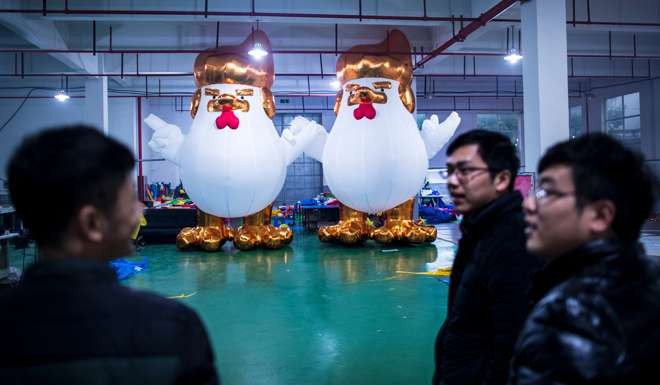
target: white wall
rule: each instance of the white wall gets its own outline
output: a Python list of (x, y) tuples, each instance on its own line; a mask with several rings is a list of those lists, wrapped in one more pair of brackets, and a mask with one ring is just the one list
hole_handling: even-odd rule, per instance
[[(59, 102), (51, 98), (42, 98), (40, 99), (28, 99), (13, 119), (0, 133), (0, 178), (6, 178), (6, 169), (9, 158), (14, 150), (26, 136), (36, 133), (46, 128), (82, 123), (85, 121), (85, 98), (72, 98), (65, 102)], [(109, 98), (109, 135), (113, 137), (126, 145), (136, 154), (135, 133), (135, 111), (133, 98)], [(4, 123), (20, 104), (22, 99), (3, 99), (0, 103), (0, 124)]]
[(109, 135), (126, 145), (137, 157), (136, 128), (136, 107), (134, 98), (109, 98)]
[[(46, 99), (28, 99), (21, 109), (12, 120), (0, 133), (0, 177), (6, 179), (6, 171), (7, 163), (13, 151), (21, 142), (27, 136), (48, 127), (78, 123), (83, 122), (84, 99), (71, 99), (64, 103), (58, 102), (52, 98)], [(5, 122), (21, 103), (23, 99), (3, 99), (0, 103), (0, 124)]]

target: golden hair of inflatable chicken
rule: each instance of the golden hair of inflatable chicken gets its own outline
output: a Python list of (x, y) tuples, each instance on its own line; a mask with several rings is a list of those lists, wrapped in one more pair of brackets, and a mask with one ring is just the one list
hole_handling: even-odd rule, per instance
[(387, 38), (380, 43), (369, 45), (358, 45), (353, 47), (339, 57), (336, 64), (337, 79), (342, 86), (335, 100), (334, 110), (336, 115), (343, 95), (343, 86), (348, 82), (355, 79), (367, 77), (382, 77), (398, 81), (400, 85), (398, 90), (399, 96), (407, 110), (412, 113), (415, 109), (415, 96), (412, 89), (413, 69), (410, 54), (410, 44), (406, 36), (399, 30), (389, 31)]
[(270, 41), (264, 31), (256, 30), (242, 43), (238, 45), (217, 47), (205, 50), (197, 56), (194, 65), (194, 77), (197, 88), (191, 103), (191, 114), (194, 119), (197, 112), (201, 98), (201, 88), (210, 84), (238, 84), (249, 85), (262, 88), (263, 96), (262, 105), (268, 117), (272, 119), (275, 114), (275, 104), (271, 90), (274, 80), (274, 62), (271, 54), (257, 61), (247, 54), (251, 48), (258, 42), (265, 51), (271, 51)]

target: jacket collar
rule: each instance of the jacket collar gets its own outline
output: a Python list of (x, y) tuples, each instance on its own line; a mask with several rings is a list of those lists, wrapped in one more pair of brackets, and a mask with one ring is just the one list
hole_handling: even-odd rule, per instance
[(533, 300), (538, 300), (547, 293), (550, 289), (573, 276), (582, 272), (599, 263), (641, 253), (643, 253), (643, 247), (639, 244), (635, 242), (629, 243), (624, 243), (615, 239), (611, 239), (603, 238), (586, 243), (548, 262), (543, 269), (535, 274), (533, 280), (533, 287), (531, 295)]
[(22, 282), (26, 284), (43, 283), (69, 283), (88, 284), (111, 283), (117, 282), (117, 277), (113, 270), (107, 264), (92, 260), (78, 259), (67, 259), (65, 260), (46, 260), (38, 262), (28, 268), (23, 277)]
[(502, 215), (509, 212), (521, 212), (522, 200), (522, 195), (517, 191), (508, 192), (494, 200), (474, 213), (466, 215), (461, 222), (460, 226), (463, 236), (472, 233), (477, 233), (486, 228), (488, 228), (491, 223), (496, 220)]

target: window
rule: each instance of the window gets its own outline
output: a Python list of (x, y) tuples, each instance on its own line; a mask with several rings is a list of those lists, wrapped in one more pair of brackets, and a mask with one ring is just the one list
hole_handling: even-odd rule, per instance
[(521, 138), (520, 131), (520, 114), (514, 113), (478, 113), (476, 121), (476, 127), (480, 129), (484, 129), (501, 133), (508, 137), (517, 148), (519, 157), (522, 159), (522, 154), (520, 142)]
[(605, 131), (610, 135), (616, 138), (628, 146), (639, 150), (641, 146), (640, 117), (640, 105), (639, 92), (606, 99), (605, 106)]
[(571, 139), (573, 139), (584, 134), (585, 132), (583, 127), (582, 112), (582, 106), (580, 105), (570, 107), (569, 112), (569, 135)]
[[(288, 166), (286, 179), (282, 189), (275, 201), (275, 205), (286, 204), (293, 204), (299, 200), (312, 198), (322, 192), (323, 186), (323, 176), (321, 163), (303, 154)], [(274, 116), (273, 122), (280, 136), (284, 128), (289, 128), (292, 120), (297, 116), (301, 116), (321, 124), (321, 113), (279, 113)]]

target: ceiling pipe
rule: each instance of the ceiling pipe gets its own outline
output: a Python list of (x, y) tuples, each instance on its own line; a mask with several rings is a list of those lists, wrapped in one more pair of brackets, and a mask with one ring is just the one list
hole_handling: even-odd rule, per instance
[(468, 36), (491, 21), (500, 14), (508, 9), (520, 0), (502, 0), (480, 15), (477, 19), (461, 29), (447, 41), (432, 51), (425, 57), (415, 64), (413, 70), (422, 67), (423, 65), (439, 55), (456, 43), (464, 41)]
[[(122, 55), (127, 54), (198, 54), (204, 51), (204, 49), (128, 49), (121, 50), (113, 49), (102, 50), (96, 49), (95, 51), (87, 49), (13, 49), (0, 49), (0, 53), (14, 53), (43, 54), (60, 53), (95, 54), (118, 54)], [(611, 58), (660, 59), (660, 55), (638, 55), (635, 47), (635, 53), (631, 55), (589, 54), (568, 54), (567, 57), (584, 58)], [(272, 50), (272, 54), (307, 54), (311, 55), (336, 54), (340, 54), (350, 52), (342, 50), (338, 51), (332, 50)], [(467, 51), (446, 51), (439, 54), (446, 56), (504, 56), (507, 52), (489, 52)], [(377, 53), (357, 51), (349, 51), (352, 53), (367, 53), (371, 55), (387, 55), (391, 54), (410, 55), (418, 55), (419, 53), (414, 51), (406, 52), (400, 51), (385, 53)]]
[[(469, 21), (477, 20), (476, 18), (460, 17), (418, 16), (386, 15), (346, 14), (312, 13), (272, 12), (263, 12), (201, 11), (163, 10), (129, 10), (75, 9), (49, 9), (48, 14), (87, 15), (107, 16), (114, 15), (139, 16), (200, 16), (204, 17), (213, 16), (223, 17), (296, 18), (333, 19), (375, 20), (408, 21), (451, 22), (452, 20)], [(30, 9), (0, 9), (0, 13), (24, 13), (29, 14), (42, 13), (42, 10)], [(513, 22), (517, 22), (520, 20), (512, 19), (502, 19), (497, 21)]]
[[(264, 18), (303, 18), (322, 19), (367, 20), (408, 21), (453, 22), (478, 22), (480, 18), (465, 17), (417, 16), (385, 15), (348, 14), (269, 12), (256, 12), (255, 10), (243, 12), (217, 11), (149, 10), (72, 9), (68, 8), (67, 1), (64, 9), (48, 9), (47, 13), (53, 15), (59, 14), (70, 15), (91, 15), (108, 16), (115, 15), (138, 16), (199, 16), (208, 18), (209, 16), (224, 17), (241, 17)], [(592, 21), (590, 15), (590, 7), (587, 8), (588, 14), (587, 20), (567, 20), (566, 24), (573, 25), (629, 26), (646, 27), (660, 27), (660, 23), (638, 22)], [(20, 9), (0, 9), (0, 13), (44, 14), (42, 9)], [(521, 19), (505, 18), (491, 19), (490, 22), (520, 23)]]

